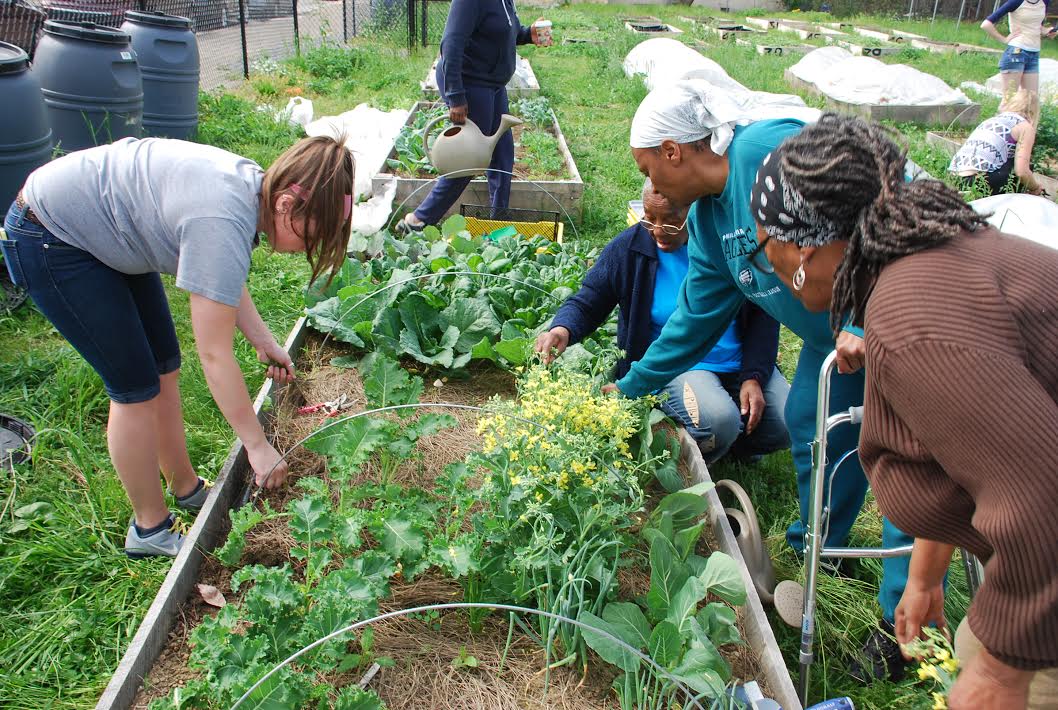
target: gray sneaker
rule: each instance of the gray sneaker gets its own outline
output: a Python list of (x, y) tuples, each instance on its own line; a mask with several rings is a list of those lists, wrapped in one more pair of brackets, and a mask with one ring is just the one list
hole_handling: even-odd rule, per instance
[(174, 497), (176, 503), (179, 508), (195, 513), (199, 512), (204, 505), (213, 486), (213, 482), (204, 480), (199, 476), (197, 486), (192, 492), (183, 497)]
[(186, 524), (171, 513), (169, 517), (161, 524), (153, 528), (142, 530), (138, 529), (133, 520), (129, 526), (125, 543), (125, 552), (129, 558), (138, 559), (155, 556), (175, 557), (179, 552), (186, 533)]

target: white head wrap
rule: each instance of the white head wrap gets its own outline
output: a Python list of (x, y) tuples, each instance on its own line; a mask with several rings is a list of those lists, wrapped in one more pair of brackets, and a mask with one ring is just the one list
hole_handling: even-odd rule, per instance
[(631, 148), (651, 148), (660, 146), (663, 140), (672, 140), (678, 143), (690, 143), (709, 137), (711, 150), (718, 155), (724, 155), (733, 138), (735, 126), (748, 124), (761, 120), (786, 117), (811, 122), (817, 120), (821, 112), (806, 107), (799, 97), (751, 91), (740, 92), (727, 87), (722, 88), (701, 79), (684, 79), (651, 91), (640, 105), (632, 121), (630, 141)]

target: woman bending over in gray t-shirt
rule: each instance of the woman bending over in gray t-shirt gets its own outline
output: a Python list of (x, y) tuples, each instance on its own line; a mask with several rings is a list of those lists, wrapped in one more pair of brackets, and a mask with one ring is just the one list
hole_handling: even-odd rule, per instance
[(111, 400), (107, 437), (111, 458), (136, 515), (127, 532), (125, 552), (131, 557), (176, 556), (183, 540), (181, 525), (167, 507), (158, 474), (160, 468), (179, 507), (197, 512), (206, 500), (208, 484), (197, 476), (188, 456), (178, 384), (181, 352), (159, 273), (174, 274), (176, 286), (189, 292), (192, 327), (206, 379), (217, 405), (245, 446), (258, 482), (272, 489), (284, 483), (288, 467), (266, 438), (256, 416), (232, 346), (236, 327), (253, 344), (270, 377), (280, 383), (294, 379), (293, 363), (260, 317), (247, 289), (251, 252), (262, 232), (276, 252), (305, 252), (314, 278), (341, 268), (349, 238), (354, 162), (340, 139), (306, 138), (287, 150), (264, 172), (255, 162), (216, 148), (176, 140), (130, 139), (64, 156), (34, 171), (7, 214), (0, 247), (13, 281), (25, 289), (44, 315), (98, 373)]

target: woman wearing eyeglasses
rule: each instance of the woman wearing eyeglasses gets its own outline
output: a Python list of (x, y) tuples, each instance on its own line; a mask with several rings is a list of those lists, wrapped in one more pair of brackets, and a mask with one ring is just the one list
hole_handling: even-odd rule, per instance
[[(759, 119), (725, 105), (725, 97), (714, 86), (699, 80), (683, 80), (651, 92), (640, 105), (633, 120), (630, 141), (634, 160), (658, 191), (676, 203), (693, 204), (690, 213), (689, 271), (674, 312), (653, 344), (615, 385), (625, 395), (635, 397), (650, 393), (696, 363), (720, 341), (730, 321), (747, 302), (754, 303), (804, 340), (785, 409), (785, 421), (790, 434), (800, 502), (800, 518), (787, 529), (787, 542), (798, 551), (803, 550), (811, 470), (811, 443), (814, 438), (818, 380), (824, 357), (837, 348), (839, 372), (832, 380), (831, 412), (863, 404), (864, 387), (862, 330), (846, 327), (835, 337), (825, 314), (810, 313), (775, 274), (758, 244), (749, 194), (764, 157), (787, 137), (797, 134), (805, 123), (791, 118)], [(879, 598), (886, 624), (868, 638), (861, 656), (852, 660), (850, 672), (863, 682), (886, 677), (897, 680), (905, 673), (902, 656), (891, 635), (894, 612), (907, 580), (907, 558), (883, 560), (884, 576)], [(868, 485), (857, 457), (849, 458), (829, 489), (829, 545), (843, 545), (861, 508)], [(828, 437), (827, 459), (834, 462), (858, 445), (859, 427), (848, 426), (835, 429)], [(911, 539), (886, 521), (882, 541), (887, 547), (912, 543)]]
[[(648, 181), (643, 193), (644, 220), (619, 234), (605, 249), (586, 276), (582, 288), (562, 305), (548, 330), (537, 338), (536, 349), (549, 361), (600, 327), (619, 306), (617, 345), (626, 353), (617, 366), (617, 375), (622, 377), (654, 341), (675, 309), (679, 292), (688, 270), (687, 208), (674, 208)], [(775, 365), (779, 326), (775, 320), (748, 302), (728, 324), (713, 350), (672, 379), (660, 392), (666, 396), (660, 408), (684, 425), (697, 442), (708, 463), (729, 454), (746, 459), (789, 447), (789, 438), (782, 414), (789, 386)]]

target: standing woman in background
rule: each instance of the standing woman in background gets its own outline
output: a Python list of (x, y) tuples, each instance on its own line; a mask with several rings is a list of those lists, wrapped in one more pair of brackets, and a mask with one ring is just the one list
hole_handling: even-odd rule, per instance
[(286, 479), (288, 465), (268, 441), (254, 410), (232, 345), (237, 328), (255, 348), (270, 377), (281, 383), (294, 379), (293, 363), (261, 317), (246, 286), (253, 250), (263, 232), (274, 252), (306, 253), (313, 280), (342, 266), (349, 237), (354, 164), (342, 138), (316, 137), (301, 140), (263, 170), (251, 160), (210, 146), (167, 139), (123, 139), (112, 144), (68, 154), (32, 172), (7, 213), (0, 249), (13, 282), (25, 289), (43, 314), (99, 375), (110, 400), (107, 440), (111, 460), (132, 505), (134, 516), (127, 529), (125, 552), (130, 557), (177, 556), (183, 541), (183, 523), (170, 512), (159, 480), (160, 471), (178, 508), (197, 513), (206, 501), (208, 485), (197, 475), (188, 455), (179, 387), (180, 347), (160, 273), (174, 275), (176, 288), (189, 292), (191, 323), (205, 379), (219, 409), (243, 444), (258, 484), (273, 489)]
[[(440, 94), (449, 108), (449, 118), (453, 124), (462, 125), (469, 117), (485, 135), (493, 135), (499, 127), (501, 117), (509, 108), (506, 84), (515, 73), (517, 57), (516, 46), (531, 43), (542, 46), (551, 46), (551, 32), (521, 25), (512, 0), (453, 0), (441, 42), (441, 55), (436, 74)], [(397, 225), (397, 232), (403, 232), (437, 224), (457, 200), (473, 177), (443, 178), (438, 179), (431, 192), (418, 208)], [(508, 131), (497, 143), (489, 168), (502, 171), (487, 173), (491, 205), (494, 209), (508, 207), (514, 158), (514, 135)]]
[[(1039, 81), (1039, 60), (1042, 36), (1055, 37), (1055, 28), (1043, 28), (1051, 0), (1006, 0), (998, 9), (982, 22), (981, 27), (988, 35), (1007, 46), (998, 63), (1002, 79), (1003, 96), (1008, 97), (1020, 88), (1038, 93)], [(1005, 37), (995, 28), (1005, 15), (1009, 18), (1009, 34)]]

